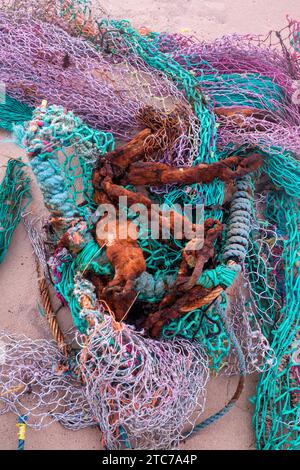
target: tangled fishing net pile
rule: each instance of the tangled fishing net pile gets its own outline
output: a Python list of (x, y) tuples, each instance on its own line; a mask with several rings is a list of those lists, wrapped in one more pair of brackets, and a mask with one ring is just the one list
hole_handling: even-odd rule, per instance
[[(1, 332), (0, 341), (0, 413), (12, 412), (26, 418), (27, 425), (38, 429), (56, 420), (69, 429), (99, 426), (106, 449), (175, 448), (180, 442), (226, 414), (239, 398), (247, 374), (259, 372), (253, 419), (258, 449), (297, 449), (300, 445), (300, 287), (299, 283), (300, 251), (300, 23), (290, 20), (287, 27), (266, 37), (226, 36), (209, 44), (183, 35), (136, 31), (127, 20), (118, 21), (92, 9), (87, 0), (0, 0), (0, 78), (6, 88), (5, 100), (0, 106), (0, 127), (11, 132), (26, 149), (28, 161), (10, 160), (1, 188), (0, 260), (4, 259), (14, 228), (22, 217), (35, 253), (41, 297), (41, 307), (56, 341), (36, 340)], [(226, 407), (202, 422), (209, 372), (240, 376), (236, 391)], [(43, 195), (50, 217), (42, 230), (30, 212), (29, 171), (30, 167)], [(51, 284), (72, 315), (75, 330), (62, 332), (52, 309), (48, 288)], [(108, 208), (114, 208), (117, 219), (116, 231), (102, 231)], [(157, 224), (156, 237), (150, 227), (150, 211)], [(177, 209), (187, 205), (191, 208), (189, 216)], [(176, 229), (183, 226), (188, 231), (180, 238)], [(168, 236), (163, 232), (169, 215)], [(141, 207), (148, 209), (142, 219)], [(126, 237), (119, 235), (126, 228)]]

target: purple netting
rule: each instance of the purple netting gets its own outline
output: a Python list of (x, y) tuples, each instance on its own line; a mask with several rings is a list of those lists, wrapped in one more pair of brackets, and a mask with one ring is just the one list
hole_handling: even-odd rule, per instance
[[(158, 114), (180, 115), (177, 125), (177, 138), (167, 150), (164, 159), (181, 163), (191, 164), (198, 150), (199, 124), (192, 111), (191, 107), (177, 88), (162, 75), (147, 67), (140, 58), (131, 56), (131, 61), (123, 60), (119, 56), (109, 55), (96, 51), (92, 44), (79, 38), (71, 37), (65, 32), (53, 25), (41, 22), (28, 16), (21, 17), (12, 13), (0, 12), (0, 47), (3, 52), (0, 67), (0, 75), (9, 96), (35, 107), (40, 105), (42, 99), (47, 98), (49, 104), (54, 103), (72, 110), (91, 126), (114, 134), (116, 138), (127, 139), (139, 130), (145, 128), (143, 116), (147, 114), (147, 109), (153, 109)], [(163, 150), (159, 157), (163, 158)]]

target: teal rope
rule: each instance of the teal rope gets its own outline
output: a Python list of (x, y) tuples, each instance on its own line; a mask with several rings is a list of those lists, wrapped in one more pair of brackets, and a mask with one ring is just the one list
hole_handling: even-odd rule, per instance
[[(25, 134), (25, 143), (32, 169), (42, 190), (45, 203), (50, 212), (57, 216), (72, 218), (81, 216), (88, 220), (90, 212), (94, 207), (91, 185), (92, 173), (96, 159), (102, 154), (114, 148), (114, 140), (112, 134), (94, 130), (83, 124), (83, 122), (70, 111), (66, 112), (63, 107), (54, 105), (47, 107), (40, 107), (35, 109), (32, 120)], [(77, 203), (80, 198), (84, 199), (85, 204), (81, 206)], [(61, 162), (60, 151), (63, 155), (65, 163)], [(72, 149), (72, 154), (67, 152), (67, 148)], [(78, 186), (83, 186), (82, 190), (78, 190)]]

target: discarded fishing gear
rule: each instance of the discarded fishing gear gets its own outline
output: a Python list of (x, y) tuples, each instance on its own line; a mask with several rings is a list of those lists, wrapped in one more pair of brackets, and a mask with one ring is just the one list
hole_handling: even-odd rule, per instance
[[(254, 423), (258, 449), (299, 448), (299, 281), (299, 251), (300, 141), (299, 137), (300, 111), (294, 84), (299, 80), (299, 23), (291, 20), (286, 30), (268, 35), (268, 42), (261, 37), (227, 37), (208, 44), (180, 35), (151, 33), (141, 36), (128, 22), (95, 17), (88, 2), (11, 1), (1, 9), (0, 43), (4, 52), (0, 66), (10, 99), (0, 111), (4, 128), (31, 119), (24, 127), (27, 155), (50, 215), (46, 228), (47, 251), (30, 223), (26, 225), (39, 263), (44, 310), (48, 310), (49, 326), (60, 344), (2, 335), (1, 390), (2, 412), (11, 411), (28, 417), (27, 425), (38, 428), (55, 420), (72, 429), (95, 425), (101, 428), (106, 448), (173, 448), (188, 436), (226, 414), (240, 396), (246, 373), (261, 372), (255, 400)], [(209, 370), (240, 375), (236, 391), (224, 408), (201, 423)], [(52, 316), (47, 290), (50, 279), (60, 300), (69, 307), (78, 334), (68, 340)], [(190, 214), (178, 210), (190, 204)]]

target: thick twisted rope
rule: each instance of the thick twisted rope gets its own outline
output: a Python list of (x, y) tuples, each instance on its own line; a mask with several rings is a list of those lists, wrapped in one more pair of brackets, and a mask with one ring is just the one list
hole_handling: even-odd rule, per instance
[(20, 160), (10, 159), (7, 164), (6, 174), (5, 175), (0, 186), (0, 263), (3, 261), (9, 247), (13, 233), (20, 220), (22, 212), (29, 203), (31, 199), (30, 190), (30, 178), (24, 174), (24, 163)]
[(63, 334), (58, 323), (57, 317), (52, 308), (48, 285), (49, 277), (45, 250), (42, 237), (39, 234), (35, 226), (33, 221), (29, 216), (29, 214), (24, 214), (23, 218), (23, 222), (33, 249), (34, 253), (38, 278), (38, 283), (42, 307), (51, 332), (61, 352), (67, 357), (69, 352), (69, 348), (66, 344)]
[[(253, 199), (251, 188), (251, 181), (248, 176), (236, 183), (237, 188), (232, 200), (228, 222), (229, 228), (227, 234), (227, 238), (223, 254), (223, 258), (227, 261), (227, 265), (232, 267), (236, 265), (236, 262), (242, 262), (246, 256), (250, 230), (251, 228), (251, 211)], [(238, 359), (240, 372), (240, 376), (235, 393), (225, 406), (219, 411), (194, 427), (190, 435), (191, 435), (211, 424), (219, 419), (229, 412), (241, 395), (244, 387), (246, 371), (246, 365), (245, 358), (238, 340), (222, 306), (218, 305), (217, 311), (223, 322), (227, 334), (232, 343)], [(208, 304), (218, 298), (224, 292), (224, 288), (219, 286), (203, 299)]]

